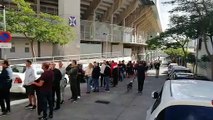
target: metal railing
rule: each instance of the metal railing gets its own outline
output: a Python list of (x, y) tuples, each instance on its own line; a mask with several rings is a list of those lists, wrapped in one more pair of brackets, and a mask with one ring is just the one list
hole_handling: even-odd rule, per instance
[(95, 61), (99, 60), (97, 61), (104, 60), (109, 60), (115, 58), (128, 57), (130, 56), (124, 56), (124, 54), (120, 52), (108, 52), (106, 53), (99, 53), (87, 54), (73, 55), (57, 56), (49, 56), (39, 57), (23, 58), (11, 59), (7, 59), (9, 60), (11, 64), (22, 64), (27, 60), (31, 60), (35, 63), (49, 62), (53, 62), (53, 61), (55, 62), (60, 61), (69, 62), (71, 60), (76, 60), (80, 61), (85, 60), (83, 61), (91, 60)]
[(130, 27), (126, 27), (115, 25), (117, 24), (112, 24), (101, 22), (93, 21), (81, 20), (81, 40), (90, 41), (105, 41), (123, 43), (132, 43), (141, 44), (145, 44), (146, 38), (147, 40), (147, 36), (144, 31), (139, 31), (136, 36), (132, 33), (135, 31), (133, 31), (134, 29)]

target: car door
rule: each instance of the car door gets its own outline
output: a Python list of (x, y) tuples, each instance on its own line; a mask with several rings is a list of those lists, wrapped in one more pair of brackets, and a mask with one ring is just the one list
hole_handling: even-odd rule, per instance
[(154, 114), (153, 114), (157, 107), (160, 105), (162, 96), (162, 92), (163, 88), (162, 88), (159, 93), (159, 95), (157, 99), (156, 99), (154, 103), (147, 112), (146, 120), (154, 120), (155, 116)]

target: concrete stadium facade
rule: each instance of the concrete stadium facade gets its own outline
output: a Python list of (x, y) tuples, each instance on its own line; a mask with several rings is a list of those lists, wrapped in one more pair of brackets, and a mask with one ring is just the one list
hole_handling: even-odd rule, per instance
[[(50, 43), (35, 43), (35, 49), (37, 57), (44, 56), (52, 56), (75, 55), (85, 54), (102, 53), (110, 53), (118, 52), (126, 56), (132, 56), (136, 59), (144, 59), (146, 50), (146, 40), (151, 38), (157, 35), (161, 31), (161, 27), (159, 17), (157, 5), (157, 1), (142, 2), (145, 0), (26, 0), (31, 3), (33, 9), (38, 13), (43, 12), (60, 16), (66, 20), (68, 25), (70, 23), (71, 27), (73, 27), (75, 31), (77, 36), (75, 40), (66, 45), (62, 46), (58, 45), (54, 45)], [(14, 35), (12, 42), (12, 49), (8, 49), (2, 50), (2, 58), (4, 54), (8, 58), (31, 57), (28, 41), (21, 36)], [(15, 5), (9, 2), (5, 4), (7, 8), (13, 7)]]

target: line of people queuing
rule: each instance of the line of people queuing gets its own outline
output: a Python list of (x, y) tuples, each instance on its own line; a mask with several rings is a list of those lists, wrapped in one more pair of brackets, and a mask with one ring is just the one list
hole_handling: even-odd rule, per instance
[(125, 77), (130, 78), (135, 77), (133, 78), (134, 80), (137, 76), (138, 89), (138, 93), (142, 93), (143, 89), (144, 81), (147, 74), (146, 74), (149, 68), (149, 67), (145, 61), (140, 61), (134, 62), (130, 61), (126, 64), (125, 65), (125, 61), (119, 61), (119, 63), (117, 63), (113, 61), (103, 61), (100, 66), (100, 67), (95, 61), (94, 64), (90, 63), (87, 68), (85, 73), (87, 80), (87, 93), (89, 94), (91, 91), (92, 90), (95, 92), (99, 92), (99, 76), (101, 76), (100, 79), (100, 86), (105, 88), (105, 91), (108, 92), (110, 91), (110, 82), (112, 85), (112, 87), (116, 87), (118, 85), (118, 81), (123, 81)]
[[(99, 86), (102, 87), (104, 87), (105, 91), (108, 92), (110, 91), (110, 85), (112, 85), (112, 87), (116, 87), (118, 85), (118, 81), (123, 81), (123, 80), (125, 76), (125, 72), (126, 66), (124, 62), (124, 61), (117, 63), (113, 61), (105, 61), (105, 59), (102, 63), (98, 63), (94, 62), (95, 63), (90, 63), (85, 71), (85, 75), (87, 83), (87, 94), (91, 93), (91, 91), (95, 92), (99, 92)], [(100, 81), (100, 83), (98, 82)], [(100, 77), (100, 80), (99, 79)]]
[[(25, 73), (24, 86), (26, 89), (26, 93), (29, 99), (29, 104), (25, 107), (28, 109), (33, 110), (37, 108), (38, 115), (40, 120), (45, 120), (48, 118), (53, 118), (53, 110), (60, 110), (60, 105), (64, 103), (64, 94), (67, 83), (65, 76), (67, 74), (69, 77), (69, 81), (71, 93), (72, 96), (68, 99), (75, 103), (79, 99), (81, 95), (80, 84), (80, 80), (86, 78), (87, 88), (87, 94), (90, 94), (92, 92), (99, 92), (99, 87), (104, 87), (106, 92), (110, 92), (110, 86), (115, 87), (118, 85), (118, 81), (123, 81), (125, 77), (131, 77), (137, 74), (138, 82), (138, 92), (141, 93), (143, 89), (143, 85), (145, 78), (145, 74), (148, 69), (145, 61), (137, 62), (137, 63), (129, 61), (126, 65), (124, 61), (119, 61), (119, 63), (112, 61), (104, 61), (101, 63), (93, 62), (95, 63), (90, 63), (85, 71), (83, 70), (82, 65), (78, 65), (76, 60), (72, 60), (71, 64), (69, 64), (66, 68), (60, 60), (59, 64), (59, 68), (56, 68), (56, 63), (53, 62), (49, 63), (48, 62), (42, 63), (42, 68), (44, 72), (41, 75), (37, 80), (36, 78), (35, 71), (30, 60), (27, 60), (25, 64), (26, 64), (26, 69)], [(12, 81), (12, 71), (7, 60), (4, 60), (2, 66), (3, 64), (3, 69), (0, 75), (0, 103), (2, 111), (2, 115), (6, 115), (10, 110), (10, 94), (9, 92), (11, 87)], [(7, 106), (5, 109), (5, 101)], [(49, 114), (46, 113), (49, 109)], [(100, 80), (100, 85), (98, 84)]]

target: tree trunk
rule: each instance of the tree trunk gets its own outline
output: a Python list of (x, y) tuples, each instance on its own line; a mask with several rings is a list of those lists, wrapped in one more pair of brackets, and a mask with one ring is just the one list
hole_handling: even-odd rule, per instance
[(182, 58), (182, 66), (186, 66), (186, 54), (184, 52), (184, 56)]
[(32, 57), (35, 58), (35, 52), (34, 45), (34, 41), (32, 40), (31, 39), (30, 44), (31, 49)]
[(38, 50), (38, 57), (41, 57), (41, 42), (39, 41), (37, 42)]
[(182, 65), (186, 67), (186, 62), (187, 52), (185, 50), (184, 46), (182, 46), (182, 50), (184, 54), (183, 59), (183, 63), (182, 61), (183, 64)]

